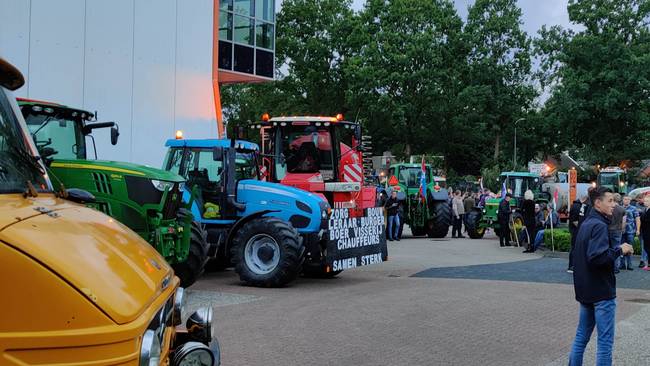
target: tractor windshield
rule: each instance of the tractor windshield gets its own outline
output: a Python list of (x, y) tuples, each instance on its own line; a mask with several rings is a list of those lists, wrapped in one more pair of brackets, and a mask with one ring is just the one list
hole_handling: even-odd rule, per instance
[(330, 127), (317, 126), (305, 121), (305, 124), (296, 123), (281, 128), (279, 133), (276, 137), (276, 153), (284, 155), (284, 161), (279, 161), (276, 165), (276, 173), (278, 179), (283, 179), (287, 173), (316, 173), (320, 172), (324, 180), (328, 181), (335, 179), (334, 168), (334, 152)]
[(598, 176), (598, 184), (599, 186), (610, 187), (618, 187), (620, 183), (620, 174), (616, 172), (604, 172), (606, 173), (601, 172)]
[(4, 90), (0, 87), (0, 193), (21, 193), (26, 191), (27, 187), (26, 182), (30, 182), (37, 190), (43, 191), (47, 190), (47, 186), (44, 169), (34, 156), (26, 141), (23, 131), (15, 114), (7, 95)]
[(82, 131), (83, 123), (81, 119), (76, 119), (64, 110), (44, 106), (27, 104), (21, 107), (29, 130), (32, 135), (37, 148), (42, 155), (55, 159), (86, 159), (86, 148), (85, 137)]
[(530, 190), (537, 193), (540, 189), (540, 179), (536, 177), (518, 176), (509, 176), (508, 178), (507, 187), (511, 192), (514, 197), (519, 198), (524, 197), (525, 190)]
[[(401, 167), (399, 174), (399, 182), (405, 185), (409, 188), (420, 187), (420, 179), (422, 172), (421, 167)], [(426, 183), (428, 184), (430, 180), (430, 168), (426, 166)]]
[[(209, 148), (193, 148), (189, 149), (177, 148), (172, 148), (169, 152), (164, 163), (165, 169), (178, 174), (186, 178), (190, 186), (195, 184), (204, 185), (220, 183), (223, 171), (223, 162), (213, 160), (213, 149)], [(257, 153), (253, 151), (238, 150), (236, 157), (236, 180), (247, 179), (258, 179), (257, 157)]]

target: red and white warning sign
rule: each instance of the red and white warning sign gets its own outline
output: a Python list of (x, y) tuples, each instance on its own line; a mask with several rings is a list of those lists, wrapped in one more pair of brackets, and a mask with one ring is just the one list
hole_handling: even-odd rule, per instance
[(343, 173), (343, 180), (346, 182), (361, 182), (363, 178), (363, 169), (361, 165), (357, 163), (349, 164), (344, 166)]

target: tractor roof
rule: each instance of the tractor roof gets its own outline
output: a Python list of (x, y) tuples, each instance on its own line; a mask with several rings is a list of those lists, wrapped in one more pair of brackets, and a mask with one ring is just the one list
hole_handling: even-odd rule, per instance
[(503, 172), (499, 175), (502, 176), (509, 176), (507, 177), (513, 176), (528, 177), (537, 178), (541, 177), (539, 175), (535, 173), (525, 172), (518, 172), (511, 171), (507, 172)]
[(72, 113), (76, 112), (80, 115), (84, 114), (88, 117), (84, 119), (91, 119), (95, 116), (93, 113), (88, 111), (76, 108), (69, 107), (65, 105), (59, 103), (47, 101), (31, 99), (23, 98), (15, 98), (20, 106), (37, 106), (45, 108), (51, 108), (55, 110), (68, 112)]
[(623, 173), (626, 172), (622, 169), (618, 167), (607, 167), (600, 170), (601, 173)]
[(329, 123), (347, 125), (356, 125), (359, 123), (344, 120), (340, 120), (335, 117), (311, 116), (291, 116), (287, 117), (276, 117), (272, 118), (267, 121), (262, 121), (253, 124), (260, 124), (265, 126), (272, 125), (276, 126), (282, 123), (292, 124), (297, 123)]
[[(231, 144), (231, 140), (227, 139), (168, 139), (165, 145), (167, 147), (179, 147), (202, 148), (213, 148), (217, 147), (230, 148)], [(248, 141), (240, 140), (235, 140), (235, 147), (239, 149), (254, 150), (260, 150), (257, 144)]]
[[(408, 168), (419, 168), (421, 169), (422, 164), (420, 163), (398, 163), (394, 164), (391, 164), (391, 167), (396, 166), (398, 166)], [(425, 162), (425, 166), (428, 168), (432, 167), (429, 165), (431, 164), (426, 164)]]

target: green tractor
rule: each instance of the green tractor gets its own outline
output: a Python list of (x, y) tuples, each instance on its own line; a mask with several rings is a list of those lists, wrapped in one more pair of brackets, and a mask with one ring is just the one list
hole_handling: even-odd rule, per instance
[[(550, 199), (550, 193), (542, 191), (542, 180), (539, 175), (533, 173), (523, 172), (502, 172), (499, 178), (500, 185), (505, 187), (513, 195), (509, 205), (513, 211), (509, 228), (510, 230), (512, 241), (517, 242), (524, 227), (523, 217), (521, 213), (521, 209), (524, 199), (524, 194), (527, 190), (531, 190), (534, 195), (535, 203), (548, 203)], [(468, 234), (472, 239), (480, 239), (484, 236), (486, 229), (490, 228), (496, 231), (501, 229), (499, 226), (497, 217), (499, 204), (502, 198), (487, 199), (484, 207), (477, 207), (465, 215), (465, 223)]]
[(624, 194), (628, 194), (628, 187), (626, 179), (626, 172), (622, 169), (618, 167), (607, 167), (600, 170), (597, 177), (597, 187), (606, 187), (617, 193)]
[(409, 163), (392, 164), (389, 170), (389, 177), (397, 177), (400, 189), (406, 195), (405, 206), (405, 212), (406, 214), (405, 223), (408, 224), (414, 236), (421, 236), (426, 235), (431, 238), (443, 238), (447, 235), (451, 221), (451, 211), (448, 201), (448, 192), (437, 183), (430, 165), (426, 165), (426, 199), (422, 199), (420, 191), (420, 186), (422, 170), (422, 165)]
[(116, 145), (120, 133), (115, 122), (97, 122), (94, 114), (87, 111), (72, 108), (59, 104), (18, 98), (18, 102), (34, 141), (46, 165), (53, 184), (85, 190), (93, 195), (85, 203), (89, 206), (105, 213), (123, 223), (146, 240), (160, 252), (172, 266), (180, 279), (182, 288), (195, 282), (202, 272), (207, 261), (208, 249), (207, 234), (203, 227), (194, 221), (190, 210), (183, 203), (184, 178), (174, 173), (146, 166), (123, 162), (89, 160), (86, 141), (92, 141), (94, 154), (97, 159), (92, 130), (106, 128), (111, 128), (111, 144)]

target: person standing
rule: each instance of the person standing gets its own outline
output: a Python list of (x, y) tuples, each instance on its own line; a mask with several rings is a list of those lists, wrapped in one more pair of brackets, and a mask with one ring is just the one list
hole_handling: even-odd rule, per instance
[[(640, 232), (640, 216), (637, 208), (631, 205), (631, 199), (627, 194), (623, 199), (623, 206), (625, 210), (625, 226), (623, 234), (623, 241), (629, 243), (633, 244), (636, 236), (639, 236)], [(633, 271), (631, 258), (630, 254), (623, 257), (623, 262), (618, 270), (626, 269), (630, 271)]]
[(587, 200), (587, 196), (584, 196), (579, 199), (576, 199), (572, 204), (569, 213), (569, 229), (571, 237), (571, 246), (569, 254), (569, 262), (567, 272), (573, 273), (573, 261), (572, 257), (575, 245), (575, 242), (581, 220), (581, 212), (584, 216), (584, 206)]
[(398, 233), (399, 227), (399, 218), (398, 214), (400, 202), (397, 198), (397, 191), (398, 190), (394, 189), (391, 191), (391, 195), (384, 205), (387, 210), (387, 214), (388, 218), (387, 223), (387, 239), (390, 241), (397, 240), (399, 241)]
[[(650, 253), (650, 195), (646, 195), (643, 200), (646, 209), (641, 216), (640, 220), (641, 222), (641, 238), (643, 239), (643, 243), (646, 253)], [(650, 267), (648, 265), (648, 259), (646, 259), (646, 262), (643, 268), (646, 271), (650, 271)]]
[(524, 200), (522, 206), (522, 213), (524, 224), (526, 228), (527, 234), (527, 247), (522, 253), (530, 253), (534, 252), (533, 246), (534, 240), (536, 236), (536, 223), (535, 218), (536, 214), (535, 209), (534, 195), (531, 190), (527, 190), (524, 194)]
[[(622, 240), (622, 235), (624, 226), (624, 222), (625, 210), (620, 204), (621, 196), (617, 193), (613, 194), (614, 206), (611, 216), (611, 220), (609, 224), (608, 229), (610, 241), (610, 245), (615, 248), (621, 244)], [(616, 264), (614, 271), (615, 273), (619, 273), (620, 259), (617, 259)]]
[(582, 366), (585, 349), (595, 326), (597, 330), (597, 365), (611, 365), (615, 328), (616, 296), (616, 278), (613, 272), (616, 260), (621, 254), (633, 254), (633, 247), (625, 242), (619, 246), (610, 246), (610, 237), (608, 227), (610, 223), (609, 218), (613, 213), (615, 205), (610, 188), (601, 187), (591, 191), (590, 196), (593, 208), (579, 230), (576, 239), (574, 254), (574, 270), (573, 274), (575, 298), (580, 304), (579, 320), (574, 341), (570, 352), (569, 361), (569, 366)]
[(510, 247), (510, 229), (509, 225), (511, 213), (510, 202), (511, 198), (511, 194), (507, 193), (505, 197), (501, 200), (499, 204), (497, 216), (499, 225), (499, 231), (500, 247)]
[[(641, 260), (640, 261), (639, 268), (644, 268), (648, 266), (648, 253), (645, 247), (646, 247), (645, 242), (646, 242), (645, 237), (643, 231), (644, 231), (643, 225), (640, 225), (640, 233), (639, 238), (642, 250)], [(645, 196), (639, 204), (638, 208), (640, 220), (641, 221), (644, 216), (648, 211), (648, 204), (645, 199), (650, 196)], [(645, 230), (650, 230), (650, 228), (646, 228)]]
[(464, 238), (461, 232), (462, 226), (463, 217), (465, 212), (464, 209), (463, 199), (461, 195), (461, 191), (456, 189), (452, 203), (453, 217), (454, 218), (452, 232), (452, 238)]
[(476, 200), (473, 192), (467, 192), (466, 195), (465, 199), (463, 200), (464, 210), (463, 221), (464, 227), (464, 231), (467, 232), (467, 224), (465, 220), (467, 214), (473, 210), (476, 204)]

